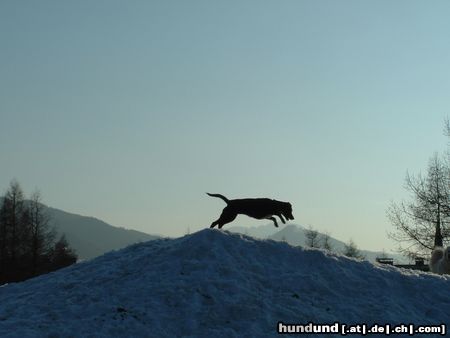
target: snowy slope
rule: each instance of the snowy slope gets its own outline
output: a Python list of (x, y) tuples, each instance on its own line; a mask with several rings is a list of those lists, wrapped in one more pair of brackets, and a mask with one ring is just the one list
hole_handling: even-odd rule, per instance
[(450, 318), (450, 278), (361, 262), (319, 250), (295, 248), (285, 243), (258, 240), (241, 235), (207, 229), (178, 239), (161, 239), (135, 245), (62, 270), (21, 283), (7, 285), (0, 288), (0, 337), (276, 337), (277, 322), (294, 323), (333, 323), (337, 321), (348, 324), (365, 323), (397, 323), (435, 324), (448, 323)]

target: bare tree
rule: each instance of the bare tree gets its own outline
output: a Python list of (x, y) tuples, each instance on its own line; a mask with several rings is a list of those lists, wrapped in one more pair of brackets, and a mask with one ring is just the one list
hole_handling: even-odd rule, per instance
[(450, 235), (448, 227), (450, 213), (449, 200), (450, 196), (449, 177), (449, 167), (436, 154), (430, 159), (426, 176), (419, 175), (415, 177), (407, 174), (405, 184), (406, 189), (412, 194), (412, 200), (408, 203), (402, 202), (399, 204), (391, 203), (387, 213), (389, 218), (395, 229), (389, 236), (400, 244), (398, 250), (412, 258), (429, 253), (435, 246), (442, 246)]
[(330, 236), (328, 232), (322, 235), (322, 248), (327, 249), (325, 250), (332, 251), (333, 249), (333, 248), (330, 242)]
[(313, 229), (312, 226), (309, 226), (308, 228), (304, 230), (305, 236), (306, 237), (305, 241), (307, 246), (314, 248), (320, 248), (319, 235), (318, 231)]

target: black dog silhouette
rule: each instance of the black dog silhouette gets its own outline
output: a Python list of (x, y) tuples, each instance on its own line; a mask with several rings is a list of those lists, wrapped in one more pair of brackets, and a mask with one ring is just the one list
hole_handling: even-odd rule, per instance
[(236, 199), (230, 200), (219, 194), (214, 194), (206, 193), (210, 196), (220, 198), (228, 204), (223, 210), (218, 220), (214, 221), (209, 228), (214, 228), (217, 224), (219, 229), (225, 224), (232, 222), (238, 214), (243, 214), (258, 219), (268, 219), (274, 222), (275, 227), (278, 227), (278, 224), (274, 216), (274, 215), (278, 216), (283, 223), (285, 223), (284, 217), (289, 220), (294, 220), (292, 213), (292, 205), (289, 203), (266, 198), (258, 198)]

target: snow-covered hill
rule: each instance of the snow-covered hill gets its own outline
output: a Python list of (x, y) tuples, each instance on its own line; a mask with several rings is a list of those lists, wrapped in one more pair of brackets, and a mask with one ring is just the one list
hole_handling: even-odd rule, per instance
[(259, 240), (241, 235), (206, 229), (177, 239), (160, 239), (135, 245), (62, 270), (21, 283), (7, 285), (0, 288), (0, 337), (276, 337), (278, 322), (305, 324), (309, 323), (390, 324), (410, 323), (435, 325), (450, 322), (450, 278), (419, 272), (401, 270), (391, 266), (379, 266), (314, 249), (295, 248), (285, 243)]

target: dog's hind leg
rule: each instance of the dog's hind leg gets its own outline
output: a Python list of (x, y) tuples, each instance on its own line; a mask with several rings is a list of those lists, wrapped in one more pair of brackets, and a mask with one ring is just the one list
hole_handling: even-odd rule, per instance
[(218, 226), (218, 228), (221, 229), (223, 225), (224, 225), (231, 222), (237, 217), (237, 213), (232, 210), (231, 208), (227, 207), (225, 207), (222, 212), (218, 220), (214, 221), (211, 225), (210, 228), (214, 228), (217, 224)]
[(271, 216), (273, 217), (267, 217), (267, 219), (272, 220), (274, 223), (275, 227), (278, 227), (278, 224), (275, 218), (276, 217)]

